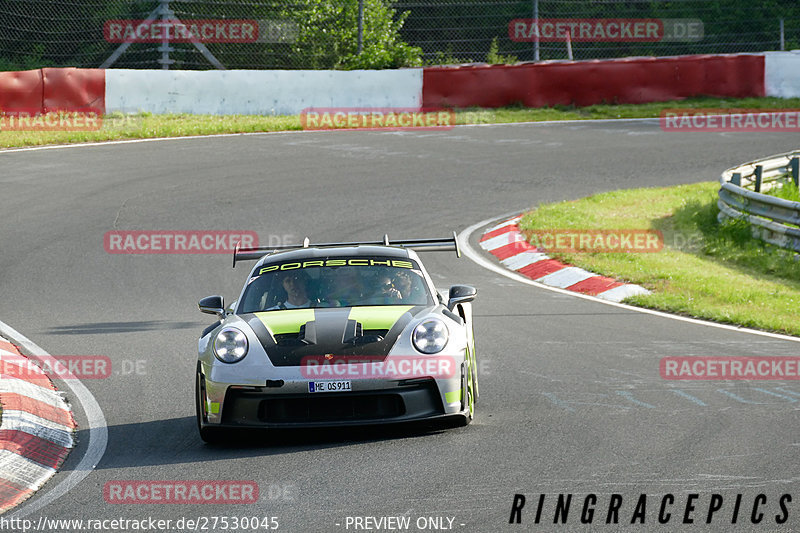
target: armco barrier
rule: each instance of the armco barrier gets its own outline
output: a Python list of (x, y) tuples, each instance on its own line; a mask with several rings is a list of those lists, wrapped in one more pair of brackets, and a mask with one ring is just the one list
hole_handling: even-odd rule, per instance
[(0, 108), (4, 111), (21, 111), (42, 110), (43, 81), (42, 70), (32, 70), (30, 71), (8, 72), (0, 72)]
[(286, 115), (297, 114), (309, 107), (328, 108), (409, 108), (418, 109), (421, 105), (422, 69), (330, 71), (326, 70), (266, 71), (176, 71), (109, 69), (106, 75), (106, 111), (168, 113)]
[(550, 62), (531, 64), (466, 66), (370, 71), (175, 71), (110, 69), (47, 69), (17, 72), (0, 72), (0, 109), (10, 111), (92, 110), (98, 112), (206, 113), (211, 114), (296, 114), (308, 107), (384, 108), (495, 107), (520, 103), (532, 107), (559, 105), (590, 105), (603, 102), (640, 103), (677, 99), (699, 95), (730, 97), (771, 96), (800, 97), (800, 52), (769, 52), (764, 54), (754, 54)]
[(764, 96), (764, 55), (703, 55), (657, 58), (640, 58), (563, 62), (545, 62), (536, 64), (446, 67), (434, 67), (424, 69), (422, 105), (426, 107), (482, 107), (493, 108), (520, 103), (528, 108), (571, 104), (582, 106), (604, 103), (641, 103), (672, 100), (701, 95), (724, 97), (741, 97)]
[(85, 111), (93, 111), (101, 114), (105, 113), (105, 71), (100, 69), (54, 68), (44, 68), (43, 73), (43, 88), (42, 107), (44, 112), (64, 110)]
[(775, 186), (782, 180), (792, 179), (797, 186), (800, 175), (800, 152), (795, 151), (748, 163), (726, 170), (720, 178), (721, 186), (718, 194), (719, 220), (734, 219), (745, 219), (751, 223), (754, 237), (789, 250), (800, 252), (800, 202), (795, 202), (760, 193)]
[(14, 72), (0, 72), (0, 110), (5, 111), (23, 111), (29, 113), (45, 113), (53, 111), (93, 111), (100, 114), (105, 113), (105, 71), (97, 69), (57, 68), (46, 68), (37, 70)]
[(765, 80), (765, 91), (768, 96), (772, 96), (784, 98), (791, 98), (800, 97), (800, 50), (788, 52), (768, 52), (764, 54), (765, 58), (765, 72), (764, 76)]

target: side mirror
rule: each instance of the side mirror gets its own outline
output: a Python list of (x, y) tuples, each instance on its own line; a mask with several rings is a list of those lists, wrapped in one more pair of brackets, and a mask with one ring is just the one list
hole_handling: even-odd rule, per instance
[(226, 312), (224, 308), (224, 301), (222, 296), (215, 295), (206, 297), (200, 300), (198, 304), (200, 311), (204, 313), (217, 315), (220, 319), (224, 319), (226, 315)]
[(449, 310), (453, 310), (457, 304), (473, 301), (477, 293), (477, 289), (471, 286), (461, 285), (455, 285), (450, 288), (448, 298), (448, 302), (447, 306)]

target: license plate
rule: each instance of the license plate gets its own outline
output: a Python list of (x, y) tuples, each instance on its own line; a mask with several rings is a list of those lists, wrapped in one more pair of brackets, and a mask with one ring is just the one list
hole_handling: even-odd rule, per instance
[(351, 381), (347, 380), (333, 380), (331, 381), (313, 381), (308, 383), (309, 393), (319, 393), (342, 392), (348, 392), (352, 391), (351, 386)]

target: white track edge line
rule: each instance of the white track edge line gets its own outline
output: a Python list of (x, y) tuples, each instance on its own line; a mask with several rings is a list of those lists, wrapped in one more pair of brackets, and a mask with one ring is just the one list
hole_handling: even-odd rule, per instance
[[(35, 500), (10, 513), (9, 517), (23, 517), (55, 501), (73, 488), (92, 472), (103, 456), (106, 450), (108, 441), (108, 427), (102, 410), (94, 397), (80, 380), (65, 380), (64, 383), (72, 392), (85, 411), (87, 419), (89, 434), (86, 452), (78, 464), (67, 476), (63, 481)], [(35, 359), (41, 363), (41, 357), (51, 357), (48, 353), (32, 341), (6, 323), (0, 321), (0, 334), (24, 348)]]
[[(216, 134), (144, 138), (101, 141), (21, 147), (5, 148), (0, 148), (0, 154), (20, 152), (72, 148), (104, 146), (119, 144), (133, 144), (137, 143), (194, 139), (217, 138), (229, 137), (313, 133), (332, 133), (350, 131), (365, 131), (361, 129), (352, 129), (347, 128), (339, 130), (288, 130), (265, 132), (247, 132)], [(660, 119), (651, 117), (652, 118), (599, 119), (580, 119), (541, 121), (534, 121), (486, 124), (467, 124), (457, 125), (452, 128), (511, 126), (520, 125), (542, 125), (588, 123), (625, 122), (639, 122), (656, 121)], [(397, 133), (390, 130), (385, 131), (377, 130), (372, 133)], [(409, 129), (407, 133), (413, 133), (415, 129)]]
[(497, 217), (493, 217), (474, 224), (461, 231), (458, 235), (459, 246), (464, 255), (480, 266), (509, 278), (523, 283), (559, 293), (600, 303), (632, 311), (704, 326), (795, 342), (800, 342), (800, 338), (791, 336), (724, 324), (715, 323), (700, 319), (685, 317), (655, 310), (647, 309), (601, 299), (596, 297), (541, 284), (492, 262), (480, 255), (469, 243), (470, 236), (477, 230), (482, 227), (519, 213), (519, 210)]

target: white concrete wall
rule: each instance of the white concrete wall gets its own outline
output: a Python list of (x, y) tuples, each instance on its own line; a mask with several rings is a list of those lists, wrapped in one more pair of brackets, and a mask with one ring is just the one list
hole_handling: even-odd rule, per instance
[(279, 115), (296, 114), (309, 107), (389, 107), (420, 108), (422, 100), (422, 69), (333, 71), (326, 70), (268, 71), (247, 70), (213, 71), (182, 71), (107, 69), (106, 74), (106, 111), (136, 112), (167, 113)]
[(769, 52), (765, 53), (765, 87), (766, 95), (785, 98), (800, 97), (800, 50), (788, 52)]

